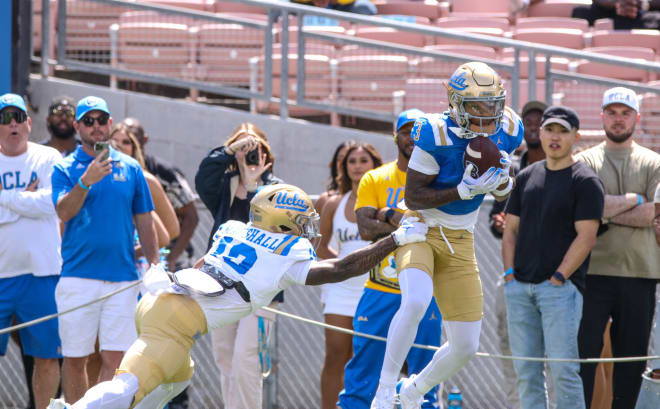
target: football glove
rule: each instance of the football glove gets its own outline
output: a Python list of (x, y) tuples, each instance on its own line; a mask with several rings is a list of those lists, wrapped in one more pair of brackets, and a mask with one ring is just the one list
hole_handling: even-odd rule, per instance
[(428, 231), (428, 227), (423, 223), (419, 221), (419, 218), (415, 217), (410, 217), (401, 221), (400, 226), (393, 232), (391, 234), (397, 246), (401, 246), (412, 243), (424, 241), (426, 239), (426, 235)]
[(506, 180), (502, 175), (503, 173), (503, 169), (492, 167), (479, 177), (474, 179), (471, 175), (471, 173), (473, 166), (471, 163), (466, 166), (463, 177), (457, 188), (459, 195), (462, 200), (469, 200), (473, 198), (477, 195), (489, 193), (495, 189)]

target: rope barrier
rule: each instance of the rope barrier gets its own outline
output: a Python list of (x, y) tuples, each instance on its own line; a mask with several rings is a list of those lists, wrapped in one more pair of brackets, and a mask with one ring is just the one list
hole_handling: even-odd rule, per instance
[(119, 293), (127, 290), (141, 284), (141, 280), (139, 280), (129, 285), (121, 288), (120, 288), (96, 299), (81, 305), (56, 313), (52, 314), (30, 321), (17, 325), (10, 327), (5, 328), (0, 330), (0, 335), (18, 330), (23, 328), (41, 323), (60, 316), (88, 306), (98, 302), (102, 301), (115, 295)]
[[(660, 359), (660, 355), (637, 357), (607, 358), (567, 359), (569, 358), (546, 358), (524, 357), (512, 356), (477, 352), (475, 356), (486, 358), (516, 360), (539, 362), (565, 362), (588, 363), (597, 363), (601, 362), (608, 363), (629, 362), (644, 361), (656, 359)], [(268, 307), (262, 307), (264, 310), (290, 318), (314, 325), (333, 330), (347, 334), (354, 335), (380, 341), (388, 341), (385, 337), (378, 336), (359, 332), (317, 321)], [(417, 344), (413, 344), (412, 347), (436, 351), (441, 348), (434, 346)]]
[[(660, 359), (660, 355), (637, 357), (609, 358), (570, 359), (566, 358), (549, 358), (521, 357), (477, 352), (475, 356), (486, 358), (530, 361), (535, 362), (562, 362), (585, 363), (598, 363), (602, 362), (607, 363), (630, 362), (644, 361), (656, 359)], [(109, 298), (119, 293), (140, 285), (142, 281), (137, 281), (124, 287), (118, 289), (96, 299), (72, 308), (17, 325), (5, 328), (0, 330), (0, 335), (11, 332), (30, 326), (35, 325), (80, 309)], [(385, 337), (359, 332), (321, 322), (293, 314), (268, 307), (262, 307), (262, 309), (288, 318), (351, 335), (386, 342), (387, 340)], [(436, 351), (439, 347), (429, 345), (413, 344), (412, 347)]]

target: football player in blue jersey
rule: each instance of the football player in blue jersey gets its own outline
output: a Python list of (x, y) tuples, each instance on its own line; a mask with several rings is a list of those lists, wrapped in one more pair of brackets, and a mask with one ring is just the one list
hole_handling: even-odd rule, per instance
[(297, 187), (285, 184), (276, 184), (262, 188), (250, 202), (250, 224), (230, 220), (217, 228), (210, 251), (195, 264), (195, 268), (180, 270), (173, 274), (173, 284), (162, 268), (154, 266), (145, 274), (144, 283), (147, 291), (138, 304), (135, 317), (139, 337), (127, 351), (113, 379), (98, 384), (86, 392), (82, 399), (72, 405), (53, 399), (47, 409), (159, 409), (188, 385), (193, 374), (194, 365), (189, 352), (197, 339), (209, 330), (233, 323), (267, 305), (278, 292), (294, 284), (315, 285), (341, 281), (362, 274), (372, 268), (397, 247), (424, 240), (428, 227), (412, 217), (402, 221), (401, 226), (389, 235), (340, 259), (329, 259), (317, 262), (313, 242), (320, 238), (318, 216), (308, 195)]
[[(426, 242), (407, 245), (397, 250), (395, 259), (402, 296), (401, 306), (390, 324), (385, 356), (377, 392), (371, 409), (391, 409), (396, 401), (402, 409), (420, 408), (426, 391), (447, 379), (465, 365), (477, 351), (481, 326), (483, 295), (474, 250), (473, 232), (479, 209), (485, 194), (490, 193), (498, 200), (505, 200), (513, 186), (509, 156), (522, 141), (523, 125), (518, 115), (505, 105), (505, 92), (499, 75), (485, 63), (472, 62), (461, 65), (447, 83), (449, 110), (441, 114), (423, 116), (416, 121), (412, 131), (415, 146), (408, 166), (405, 193), (405, 202), (408, 216), (416, 215), (430, 227)], [(448, 341), (435, 353), (432, 360), (418, 375), (405, 378), (397, 384), (397, 378), (415, 337), (420, 320), (424, 315), (433, 296), (442, 314)], [(473, 165), (464, 166), (463, 157), (470, 139), (488, 136), (502, 152), (502, 168), (492, 167), (477, 177), (472, 176)]]

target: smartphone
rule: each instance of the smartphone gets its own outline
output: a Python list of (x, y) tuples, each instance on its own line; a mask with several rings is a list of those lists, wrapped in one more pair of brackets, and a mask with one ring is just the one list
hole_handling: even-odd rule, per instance
[(94, 144), (94, 151), (98, 154), (96, 155), (101, 154), (100, 161), (105, 161), (109, 156), (109, 142), (105, 141), (107, 142), (98, 142)]

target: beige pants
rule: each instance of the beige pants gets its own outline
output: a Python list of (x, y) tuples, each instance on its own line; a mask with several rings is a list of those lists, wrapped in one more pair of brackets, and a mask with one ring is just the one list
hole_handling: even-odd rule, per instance
[[(261, 310), (247, 316), (235, 323), (211, 331), (214, 358), (221, 375), (221, 386), (225, 409), (257, 409), (262, 407), (263, 394), (262, 389), (263, 381), (258, 352), (258, 316), (264, 317), (265, 330), (267, 335), (269, 334), (273, 323), (275, 314)], [(278, 303), (272, 303), (269, 307), (275, 307)]]

